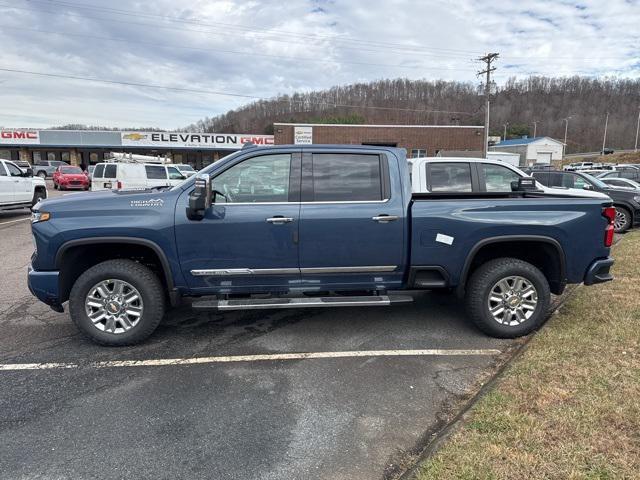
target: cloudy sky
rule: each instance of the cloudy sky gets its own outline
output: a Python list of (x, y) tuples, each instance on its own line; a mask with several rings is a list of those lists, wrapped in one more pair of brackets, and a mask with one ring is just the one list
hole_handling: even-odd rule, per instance
[[(171, 129), (187, 125), (205, 116), (213, 116), (258, 98), (269, 98), (278, 94), (327, 88), (334, 85), (396, 77), (440, 79), (480, 82), (475, 73), (482, 66), (474, 59), (488, 52), (500, 52), (495, 79), (500, 84), (510, 77), (534, 74), (640, 77), (640, 0), (535, 0), (465, 0), (457, 1), (435, 0), (163, 0), (153, 1), (109, 0), (0, 0), (0, 126), (45, 127), (70, 123), (116, 126), (151, 126)], [(186, 91), (86, 81), (54, 75), (103, 79), (109, 81), (172, 87)]]

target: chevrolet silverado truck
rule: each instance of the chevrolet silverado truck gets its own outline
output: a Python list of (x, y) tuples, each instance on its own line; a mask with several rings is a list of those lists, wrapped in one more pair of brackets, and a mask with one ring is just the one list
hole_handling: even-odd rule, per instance
[(551, 294), (560, 294), (568, 283), (594, 284), (611, 280), (614, 209), (609, 198), (561, 197), (535, 190), (535, 180), (525, 177), (507, 191), (412, 193), (409, 170), (404, 150), (388, 147), (323, 145), (264, 147), (247, 146), (172, 188), (82, 193), (40, 202), (33, 211), (32, 231), (36, 248), (27, 274), (30, 292), (59, 312), (67, 301), (71, 319), (84, 334), (101, 345), (132, 345), (145, 339), (157, 328), (167, 309), (190, 297), (191, 308), (216, 311), (280, 308), (386, 306), (411, 302), (415, 291), (440, 289), (450, 291), (465, 299), (469, 317), (483, 332), (496, 337), (524, 336), (542, 324), (548, 313)]

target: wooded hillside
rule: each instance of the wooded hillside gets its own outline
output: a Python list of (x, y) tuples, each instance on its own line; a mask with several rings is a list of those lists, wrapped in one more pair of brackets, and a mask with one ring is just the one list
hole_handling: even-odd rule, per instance
[[(484, 123), (482, 90), (479, 84), (454, 82), (395, 79), (333, 87), (329, 90), (280, 96), (269, 101), (257, 101), (215, 117), (206, 118), (184, 129), (194, 131), (236, 133), (272, 133), (272, 122), (400, 124), (455, 124), (480, 125)], [(502, 135), (504, 123), (508, 122), (508, 139), (525, 134), (533, 135), (533, 122), (538, 121), (537, 136), (546, 135), (562, 140), (564, 136), (564, 119), (570, 115), (568, 137), (568, 153), (601, 150), (606, 111), (610, 113), (607, 146), (619, 149), (633, 148), (640, 102), (640, 79), (596, 79), (584, 77), (555, 78), (531, 77), (523, 80), (509, 80), (506, 84), (497, 87), (492, 99), (491, 134)]]

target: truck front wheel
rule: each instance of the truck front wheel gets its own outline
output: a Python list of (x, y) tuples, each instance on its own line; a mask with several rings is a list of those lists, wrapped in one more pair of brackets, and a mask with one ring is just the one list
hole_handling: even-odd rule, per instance
[(546, 318), (550, 303), (550, 291), (548, 281), (541, 271), (530, 263), (514, 258), (501, 258), (487, 262), (475, 271), (468, 282), (466, 293), (466, 303), (468, 314), (478, 328), (490, 336), (501, 338), (512, 338), (526, 335), (541, 325)]
[(98, 344), (110, 346), (123, 346), (136, 344), (150, 336), (162, 320), (165, 310), (165, 298), (162, 285), (157, 276), (147, 267), (131, 260), (119, 259), (105, 261), (88, 269), (75, 282), (70, 293), (69, 306), (71, 318), (83, 334)]

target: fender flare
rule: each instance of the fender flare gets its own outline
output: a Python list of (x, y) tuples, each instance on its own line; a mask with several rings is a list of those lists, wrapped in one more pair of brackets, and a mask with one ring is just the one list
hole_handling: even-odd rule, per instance
[(560, 259), (560, 277), (562, 282), (566, 277), (566, 258), (563, 247), (556, 239), (547, 236), (529, 235), (507, 235), (505, 236), (491, 237), (481, 240), (474, 245), (467, 256), (459, 279), (458, 286), (459, 291), (463, 291), (467, 281), (470, 268), (473, 260), (480, 249), (488, 245), (492, 244), (508, 242), (538, 242), (550, 244), (556, 249)]
[(123, 243), (138, 245), (150, 248), (158, 257), (160, 261), (164, 276), (169, 292), (174, 291), (174, 286), (173, 277), (169, 262), (164, 252), (159, 245), (152, 241), (144, 238), (132, 237), (105, 236), (107, 237), (92, 237), (80, 239), (70, 240), (62, 244), (58, 250), (55, 257), (55, 263), (56, 269), (60, 269), (62, 259), (66, 251), (73, 247), (86, 245)]

